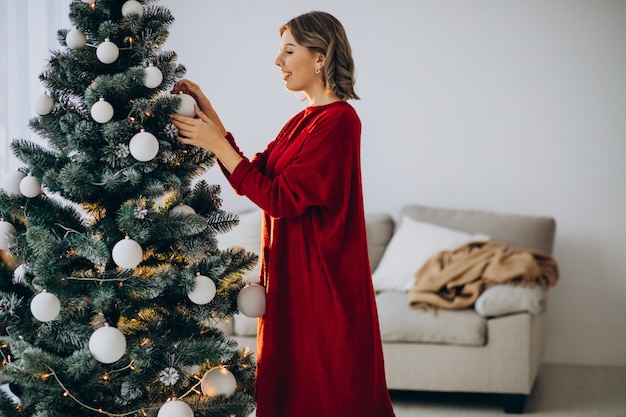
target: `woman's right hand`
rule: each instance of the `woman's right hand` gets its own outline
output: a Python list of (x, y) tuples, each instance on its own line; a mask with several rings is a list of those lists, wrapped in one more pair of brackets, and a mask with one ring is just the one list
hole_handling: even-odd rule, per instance
[(217, 127), (222, 133), (225, 136), (227, 132), (220, 119), (217, 113), (213, 107), (210, 101), (203, 92), (199, 85), (192, 81), (187, 79), (181, 79), (173, 88), (171, 92), (174, 94), (184, 93), (190, 95), (196, 100), (199, 109), (215, 123)]
[(199, 85), (187, 79), (181, 79), (173, 88), (171, 92), (174, 94), (184, 93), (190, 95), (197, 101), (199, 105), (204, 101), (209, 101), (205, 94), (202, 91)]

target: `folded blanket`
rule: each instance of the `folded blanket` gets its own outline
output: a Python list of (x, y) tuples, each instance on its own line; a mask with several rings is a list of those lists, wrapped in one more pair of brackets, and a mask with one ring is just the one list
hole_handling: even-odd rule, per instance
[(501, 242), (470, 242), (450, 251), (441, 251), (429, 259), (415, 274), (415, 285), (409, 290), (408, 299), (411, 307), (432, 310), (439, 308), (458, 309), (471, 307), (480, 294), (486, 289), (495, 284), (510, 284), (526, 286), (540, 285), (544, 288), (555, 285), (559, 275), (558, 266), (555, 260), (548, 254), (533, 250), (510, 247)]

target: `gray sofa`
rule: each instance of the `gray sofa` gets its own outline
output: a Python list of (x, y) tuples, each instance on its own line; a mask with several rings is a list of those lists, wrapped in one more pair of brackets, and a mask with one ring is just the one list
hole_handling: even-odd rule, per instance
[[(411, 249), (423, 246), (425, 239), (437, 240), (431, 232), (420, 234), (413, 243), (408, 241), (391, 243), (395, 233), (398, 237), (407, 217), (423, 226), (432, 225), (445, 232), (454, 231), (454, 238), (463, 234), (483, 234), (493, 241), (504, 242), (511, 246), (534, 249), (551, 254), (556, 226), (554, 218), (497, 213), (474, 210), (460, 210), (411, 205), (401, 209), (398, 225), (389, 214), (368, 214), (366, 218), (370, 261), (377, 290), (377, 301), (384, 352), (386, 376), (389, 389), (394, 390), (490, 393), (502, 394), (504, 411), (508, 413), (523, 413), (524, 399), (532, 390), (542, 357), (544, 341), (545, 290), (538, 287), (534, 289), (503, 285), (490, 288), (481, 295), (473, 308), (461, 310), (440, 310), (436, 313), (412, 308), (408, 305), (406, 292), (401, 288), (386, 288), (377, 271), (383, 261), (392, 269), (403, 261), (394, 259), (391, 246)], [(223, 247), (238, 245), (257, 253), (260, 228), (260, 214), (252, 212), (240, 216), (240, 225), (219, 240)], [(256, 347), (256, 320), (237, 314), (232, 321), (223, 324), (223, 330), (241, 346)], [(254, 270), (248, 278), (254, 281), (258, 272)]]

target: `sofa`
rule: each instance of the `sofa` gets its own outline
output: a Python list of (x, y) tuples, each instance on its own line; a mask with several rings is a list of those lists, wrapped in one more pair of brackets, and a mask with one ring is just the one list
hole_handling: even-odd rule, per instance
[[(374, 213), (366, 215), (367, 238), (382, 337), (387, 382), (389, 390), (458, 392), (501, 394), (505, 413), (523, 413), (525, 397), (532, 391), (543, 353), (546, 300), (546, 289), (539, 286), (529, 287), (508, 284), (491, 286), (482, 292), (472, 307), (456, 310), (440, 309), (434, 312), (410, 307), (407, 301), (407, 292), (415, 273), (425, 260), (442, 250), (452, 250), (467, 242), (485, 240), (500, 242), (512, 247), (535, 250), (548, 255), (552, 253), (556, 224), (554, 218), (472, 210), (442, 208), (413, 204), (402, 208), (396, 221), (390, 214)], [(255, 253), (259, 252), (261, 220), (260, 211), (240, 213), (240, 225), (218, 238), (221, 247), (240, 246)], [(256, 348), (256, 319), (237, 314), (228, 322), (222, 324), (224, 332), (242, 347)], [(258, 267), (245, 278), (251, 282), (258, 282)]]

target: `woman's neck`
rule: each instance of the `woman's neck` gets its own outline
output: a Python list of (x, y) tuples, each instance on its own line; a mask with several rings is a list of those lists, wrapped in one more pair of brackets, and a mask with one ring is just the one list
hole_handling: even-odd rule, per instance
[(305, 95), (309, 103), (309, 106), (321, 106), (333, 103), (333, 102), (340, 101), (341, 99), (328, 90), (324, 89), (320, 89), (312, 92), (305, 92)]

